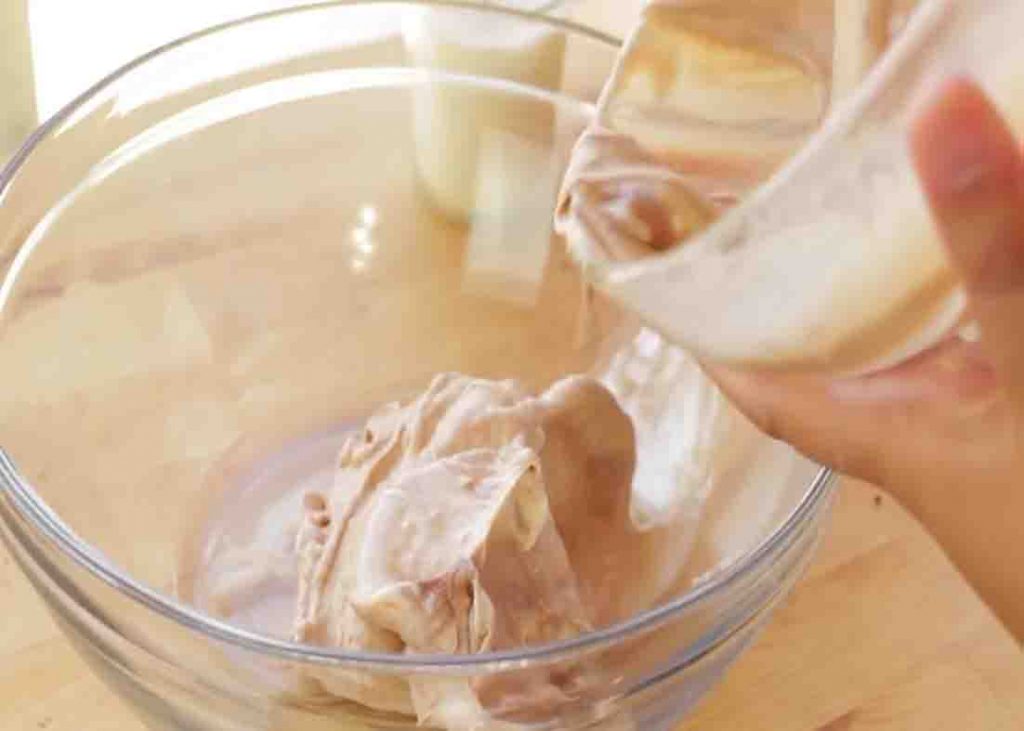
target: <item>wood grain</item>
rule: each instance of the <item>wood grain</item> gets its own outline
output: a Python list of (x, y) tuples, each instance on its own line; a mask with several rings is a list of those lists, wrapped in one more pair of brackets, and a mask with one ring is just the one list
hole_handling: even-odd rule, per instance
[[(757, 642), (679, 731), (974, 731), (1024, 730), (1024, 653), (957, 573), (933, 541), (898, 505), (869, 486), (851, 482), (844, 484), (829, 533), (811, 569)], [(92, 676), (62, 636), (5, 549), (0, 546), (0, 601), (5, 619), (0, 624), (0, 731), (142, 731), (142, 726), (113, 694)], [(594, 0), (581, 20), (620, 33), (635, 10), (636, 0)]]
[[(1010, 731), (1024, 728), (1024, 654), (957, 573), (928, 535), (895, 503), (869, 486), (850, 482), (843, 486), (826, 541), (807, 575), (755, 645), (679, 731), (946, 731)], [(0, 731), (143, 731), (128, 709), (93, 677), (65, 642), (6, 552), (0, 554), (0, 589), (7, 619), (0, 629)]]

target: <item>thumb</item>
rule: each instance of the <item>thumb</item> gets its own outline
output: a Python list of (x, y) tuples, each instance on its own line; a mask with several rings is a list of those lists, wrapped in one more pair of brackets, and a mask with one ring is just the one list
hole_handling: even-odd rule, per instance
[(1024, 411), (1024, 157), (1013, 134), (982, 90), (972, 81), (956, 79), (949, 81), (917, 119), (911, 134), (911, 149), (917, 171), (952, 262), (958, 270), (967, 292), (971, 312), (981, 326), (983, 347), (1019, 411)]

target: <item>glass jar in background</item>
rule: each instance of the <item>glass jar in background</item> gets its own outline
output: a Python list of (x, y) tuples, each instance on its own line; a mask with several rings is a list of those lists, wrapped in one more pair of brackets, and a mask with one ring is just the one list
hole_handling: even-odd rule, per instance
[[(547, 158), (544, 151), (558, 123), (551, 107), (519, 94), (509, 94), (499, 101), (491, 93), (463, 85), (438, 82), (439, 74), (481, 74), (513, 84), (555, 91), (561, 83), (566, 50), (563, 33), (522, 18), (485, 16), (475, 12), (425, 7), (407, 17), (402, 30), (410, 63), (435, 76), (416, 91), (414, 106), (414, 132), (417, 169), (424, 189), (436, 206), (454, 220), (467, 221), (505, 208), (502, 200), (510, 197), (491, 183), (496, 180), (521, 180), (550, 190), (539, 198), (550, 201), (558, 184), (557, 171), (542, 172), (529, 160)], [(564, 17), (567, 3), (562, 0), (503, 0), (496, 4), (518, 12)], [(539, 224), (550, 215), (529, 217)]]
[(33, 68), (27, 6), (26, 0), (7, 0), (0, 5), (0, 163), (4, 162), (36, 126), (37, 117), (33, 78)]

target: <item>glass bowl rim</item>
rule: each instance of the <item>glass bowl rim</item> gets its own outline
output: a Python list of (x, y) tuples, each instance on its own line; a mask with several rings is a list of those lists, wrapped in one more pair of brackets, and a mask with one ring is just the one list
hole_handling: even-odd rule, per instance
[[(319, 665), (356, 667), (365, 671), (385, 673), (493, 673), (530, 664), (559, 662), (585, 652), (591, 652), (655, 630), (683, 614), (694, 611), (765, 566), (788, 546), (791, 540), (825, 502), (837, 478), (831, 469), (821, 466), (798, 503), (784, 521), (755, 548), (682, 595), (621, 622), (562, 641), (509, 650), (471, 655), (434, 654), (408, 655), (358, 652), (278, 640), (213, 618), (129, 576), (95, 547), (77, 536), (20, 474), (8, 454), (0, 447), (0, 495), (5, 495), (19, 516), (82, 569), (136, 603), (177, 624), (216, 641), (260, 655)], [(564, 0), (548, 0), (536, 12), (461, 0), (321, 0), (258, 13), (204, 28), (162, 45), (130, 61), (97, 82), (40, 125), (0, 170), (0, 206), (14, 177), (40, 143), (72, 115), (132, 71), (163, 54), (208, 36), (252, 23), (331, 8), (351, 6), (402, 5), (461, 9), (519, 18), (553, 27), (607, 46), (619, 47), (621, 39), (588, 26), (541, 14)], [(718, 645), (744, 626), (749, 617), (743, 617), (724, 628), (715, 626), (687, 648), (679, 662), (687, 665)], [(20, 269), (11, 263), (0, 284), (0, 312), (1, 316)]]

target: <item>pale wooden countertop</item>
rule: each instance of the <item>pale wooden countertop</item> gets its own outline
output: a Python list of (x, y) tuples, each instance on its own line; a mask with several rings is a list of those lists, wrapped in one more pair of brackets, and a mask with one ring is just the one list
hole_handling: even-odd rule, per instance
[[(842, 489), (827, 538), (812, 568), (757, 642), (680, 731), (719, 729), (731, 731), (999, 731), (1024, 728), (1024, 655), (923, 530), (892, 501), (868, 486), (848, 482)], [(58, 631), (5, 550), (0, 553), (0, 587), (6, 621), (0, 625), (0, 728), (4, 731), (141, 731), (141, 724), (84, 666)]]
[[(810, 571), (758, 641), (681, 730), (776, 731), (996, 731), (1024, 728), (1024, 653), (970, 589), (926, 533), (893, 502), (868, 486), (847, 482), (838, 500), (829, 534)], [(0, 593), (5, 621), (0, 623), (0, 731), (141, 731), (141, 723), (89, 673), (56, 629), (40, 602), (5, 550), (0, 547)], [(621, 11), (631, 0), (615, 6)]]

